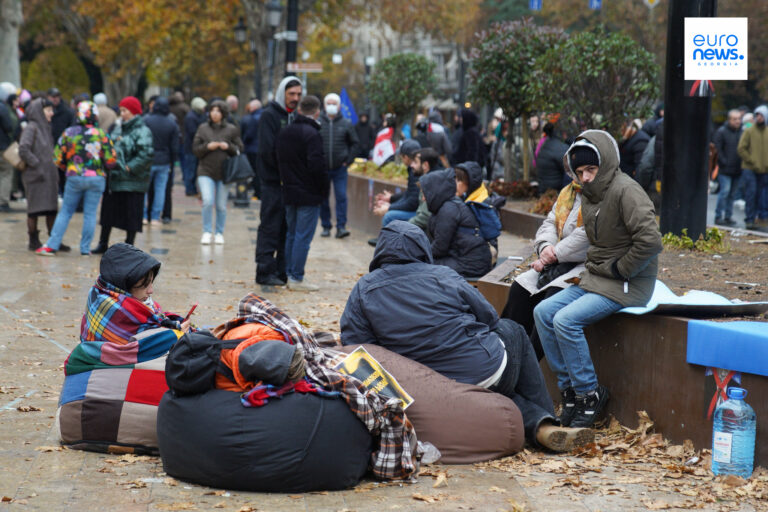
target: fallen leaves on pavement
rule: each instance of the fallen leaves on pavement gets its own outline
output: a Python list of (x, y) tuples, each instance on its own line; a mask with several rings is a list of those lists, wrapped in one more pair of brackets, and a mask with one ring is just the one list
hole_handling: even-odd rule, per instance
[[(653, 422), (645, 411), (638, 411), (638, 428), (632, 429), (622, 425), (613, 418), (604, 429), (596, 431), (596, 440), (566, 456), (527, 450), (510, 457), (476, 464), (476, 469), (494, 469), (512, 474), (525, 488), (534, 488), (544, 483), (549, 485), (538, 491), (551, 494), (567, 492), (576, 495), (613, 495), (629, 498), (638, 494), (625, 486), (643, 486), (642, 492), (650, 493), (663, 493), (667, 499), (653, 497), (643, 500), (643, 505), (650, 510), (706, 508), (715, 503), (720, 511), (736, 510), (745, 503), (753, 505), (756, 510), (768, 510), (768, 470), (758, 467), (749, 480), (732, 475), (715, 477), (710, 470), (711, 450), (696, 450), (692, 442), (687, 440), (681, 445), (672, 444), (653, 430)], [(553, 475), (543, 481), (540, 476)]]

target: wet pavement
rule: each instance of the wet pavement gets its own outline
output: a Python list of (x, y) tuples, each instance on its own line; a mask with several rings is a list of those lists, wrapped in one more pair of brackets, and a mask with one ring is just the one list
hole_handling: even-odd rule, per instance
[[(159, 458), (109, 455), (60, 449), (52, 427), (67, 354), (76, 344), (87, 291), (98, 275), (99, 256), (81, 257), (76, 250), (47, 258), (28, 252), (23, 205), (15, 203), (13, 213), (0, 215), (0, 237), (6, 241), (0, 251), (0, 323), (0, 510), (142, 510), (320, 511), (439, 510), (576, 510), (581, 511), (646, 510), (649, 499), (663, 498), (670, 503), (681, 502), (684, 496), (654, 491), (637, 478), (638, 466), (613, 468), (583, 476), (585, 482), (592, 482), (592, 494), (558, 484), (564, 475), (534, 468), (521, 473), (480, 466), (428, 466), (415, 484), (379, 484), (368, 479), (350, 491), (286, 495), (231, 492), (187, 484), (165, 476)], [(249, 209), (229, 207), (224, 246), (200, 246), (201, 224), (199, 201), (183, 196), (183, 187), (175, 186), (174, 222), (161, 227), (147, 227), (136, 239), (136, 245), (164, 263), (155, 285), (155, 298), (167, 311), (186, 312), (194, 301), (200, 303), (193, 318), (197, 325), (214, 326), (234, 316), (238, 300), (248, 292), (259, 292), (313, 329), (335, 330), (347, 296), (358, 277), (366, 272), (373, 249), (367, 245), (368, 234), (355, 231), (346, 239), (315, 237), (307, 265), (307, 279), (321, 286), (319, 293), (301, 293), (282, 289), (262, 290), (254, 284), (254, 253), (259, 204), (252, 202)], [(530, 241), (504, 234), (500, 242), (502, 257), (522, 254)], [(77, 248), (82, 217), (76, 214), (63, 241)], [(604, 484), (625, 478), (621, 492), (603, 493)], [(121, 241), (122, 231), (113, 231), (112, 242)], [(552, 461), (567, 461), (573, 458), (547, 455)], [(440, 473), (445, 473), (445, 484), (435, 488)], [(716, 504), (703, 506), (703, 510), (720, 510)], [(756, 510), (747, 504), (738, 510)]]

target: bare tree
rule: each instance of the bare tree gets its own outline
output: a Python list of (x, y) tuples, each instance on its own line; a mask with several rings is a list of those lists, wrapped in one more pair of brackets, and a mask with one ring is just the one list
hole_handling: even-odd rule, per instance
[(20, 72), (18, 38), (19, 38), (19, 28), (23, 20), (21, 0), (0, 0), (0, 81), (7, 81), (12, 83), (17, 86), (21, 86), (21, 77)]

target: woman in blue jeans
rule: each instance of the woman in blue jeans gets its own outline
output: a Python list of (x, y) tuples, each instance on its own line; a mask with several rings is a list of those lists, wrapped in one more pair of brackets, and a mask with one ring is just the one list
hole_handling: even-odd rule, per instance
[(90, 247), (96, 224), (96, 218), (100, 199), (105, 189), (107, 170), (113, 168), (117, 162), (116, 152), (110, 139), (98, 125), (98, 110), (93, 102), (85, 101), (77, 105), (77, 125), (65, 129), (54, 152), (54, 160), (60, 169), (66, 172), (66, 182), (63, 197), (63, 204), (57, 216), (48, 241), (36, 252), (41, 255), (52, 256), (60, 249), (62, 239), (79, 202), (83, 200), (83, 223), (80, 244), (80, 253), (88, 256), (91, 252)]
[[(226, 121), (228, 109), (224, 101), (215, 101), (211, 103), (208, 122), (201, 124), (196, 132), (192, 146), (195, 156), (199, 159), (197, 184), (202, 198), (202, 214), (203, 232), (200, 243), (206, 245), (213, 243), (224, 244), (224, 233), (226, 218), (226, 210), (228, 190), (223, 181), (223, 167), (226, 160), (243, 150), (243, 144), (240, 138), (239, 129)], [(214, 204), (216, 211), (215, 233), (213, 229), (213, 214)]]

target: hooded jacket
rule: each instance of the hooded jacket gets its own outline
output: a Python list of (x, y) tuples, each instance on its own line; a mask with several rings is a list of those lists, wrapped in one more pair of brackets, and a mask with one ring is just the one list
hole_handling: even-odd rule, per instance
[(453, 156), (453, 162), (458, 163), (470, 161), (476, 162), (482, 167), (485, 161), (485, 154), (483, 142), (478, 127), (479, 120), (476, 114), (470, 110), (466, 109), (461, 109), (462, 131), (457, 147)]
[(15, 137), (17, 129), (17, 125), (11, 112), (11, 108), (4, 102), (0, 101), (0, 151), (4, 151), (13, 141)]
[(322, 139), (319, 132), (319, 127), (314, 119), (298, 114), (295, 121), (279, 133), (276, 142), (276, 151), (279, 167), (285, 205), (310, 206), (319, 206), (328, 193), (329, 182), (323, 156)]
[(742, 168), (752, 170), (753, 172), (761, 174), (768, 173), (768, 107), (761, 105), (755, 109), (755, 113), (761, 113), (766, 121), (763, 125), (758, 125), (756, 121), (752, 126), (743, 131), (738, 144), (738, 154), (742, 161)]
[(56, 142), (65, 129), (73, 124), (75, 119), (74, 112), (66, 103), (62, 98), (58, 105), (54, 107), (54, 114), (51, 123), (51, 129), (54, 141)]
[[(206, 176), (217, 181), (222, 181), (224, 177), (223, 167), (227, 159), (243, 150), (243, 144), (239, 135), (239, 129), (234, 125), (226, 121), (228, 109), (225, 103), (221, 101), (215, 101), (210, 105), (218, 107), (222, 114), (222, 119), (219, 123), (215, 123), (211, 120), (200, 125), (195, 135), (192, 148), (195, 155), (199, 160), (197, 172), (198, 176)], [(211, 150), (206, 146), (211, 142), (225, 142), (229, 145), (226, 150), (219, 149)]]
[(113, 141), (117, 155), (118, 166), (110, 172), (108, 182), (109, 192), (138, 192), (145, 193), (148, 188), (154, 149), (152, 133), (145, 125), (141, 117), (137, 115), (126, 122), (117, 123), (109, 136)]
[(638, 180), (637, 171), (642, 159), (642, 155), (646, 148), (650, 140), (650, 136), (644, 130), (640, 129), (629, 139), (624, 142), (620, 148), (620, 166), (621, 170), (634, 178)]
[(100, 276), (102, 280), (124, 291), (128, 292), (151, 271), (157, 276), (161, 266), (160, 262), (149, 254), (129, 244), (123, 243), (116, 243), (109, 247), (102, 257), (100, 264)]
[(600, 161), (599, 169), (593, 181), (583, 185), (581, 210), (585, 231), (590, 243), (585, 264), (587, 269), (580, 275), (580, 287), (587, 291), (604, 296), (626, 307), (631, 306), (644, 306), (652, 296), (658, 269), (658, 254), (662, 251), (661, 235), (656, 221), (653, 204), (639, 184), (619, 169), (619, 151), (616, 142), (608, 133), (598, 130), (588, 130), (579, 135), (566, 154), (566, 162), (570, 169), (570, 154), (575, 145), (591, 145), (598, 153)]
[(361, 278), (352, 290), (340, 321), (342, 345), (374, 343), (423, 364), (448, 377), (464, 383), (476, 384), (490, 377), (502, 365), (504, 349), (497, 335), (493, 332), (499, 320), (495, 311), (479, 292), (454, 271), (444, 266), (434, 265), (428, 239), (421, 229), (404, 221), (393, 221), (381, 229), (369, 273)]
[(27, 193), (27, 212), (30, 214), (46, 212), (55, 212), (58, 208), (57, 198), (58, 182), (58, 175), (53, 159), (54, 145), (50, 125), (45, 116), (43, 109), (43, 99), (36, 99), (31, 102), (26, 112), (27, 124), (22, 132), (19, 145), (19, 156), (26, 163), (27, 167), (21, 176)]
[(727, 123), (716, 131), (713, 141), (717, 150), (717, 157), (719, 168), (719, 173), (730, 176), (739, 176), (741, 173), (741, 159), (738, 154), (738, 144), (742, 133), (741, 129), (734, 129)]
[(460, 274), (467, 277), (483, 276), (492, 268), (492, 258), (489, 246), (479, 233), (479, 225), (474, 215), (467, 205), (456, 194), (455, 174), (453, 168), (439, 171), (431, 171), (420, 179), (421, 188), (428, 208), (432, 215), (428, 224), (428, 231), (431, 241), (431, 251), (436, 264), (448, 266)]
[(75, 125), (66, 129), (60, 138), (54, 153), (54, 160), (59, 169), (65, 171), (67, 176), (83, 176), (87, 177), (100, 176), (105, 176), (107, 171), (113, 169), (117, 163), (117, 157), (115, 149), (111, 140), (99, 126), (98, 121), (98, 107), (88, 100), (78, 103)]
[(285, 104), (285, 95), (286, 85), (292, 81), (297, 81), (304, 86), (295, 76), (288, 76), (281, 81), (277, 89), (275, 97), (264, 109), (259, 122), (258, 135), (258, 163), (256, 171), (261, 181), (274, 186), (280, 186), (280, 177), (278, 163), (275, 151), (275, 142), (278, 134), (282, 129), (293, 121), (293, 112), (287, 112)]
[(152, 112), (144, 118), (144, 123), (151, 130), (153, 137), (153, 146), (154, 150), (153, 165), (157, 166), (170, 165), (176, 161), (180, 137), (177, 123), (169, 116), (170, 112), (170, 105), (168, 99), (163, 96), (159, 96), (153, 105)]
[(186, 153), (191, 155), (193, 154), (192, 145), (195, 135), (200, 125), (204, 123), (207, 118), (204, 111), (200, 112), (190, 109), (185, 116), (183, 123), (184, 139), (184, 149)]
[(320, 131), (323, 141), (323, 146), (326, 164), (329, 170), (336, 169), (344, 165), (350, 164), (356, 154), (359, 142), (357, 133), (352, 124), (349, 120), (343, 117), (340, 113), (332, 119), (326, 114), (322, 113), (319, 118), (320, 126)]

